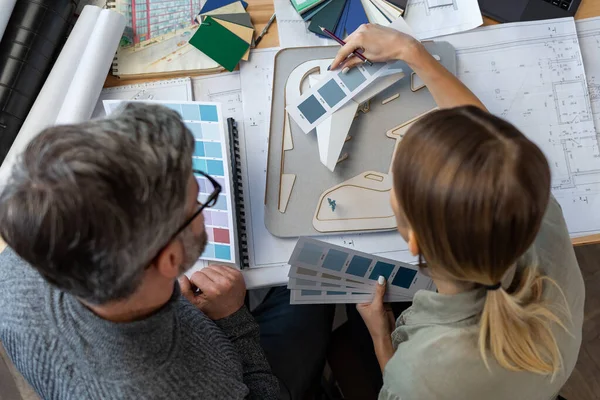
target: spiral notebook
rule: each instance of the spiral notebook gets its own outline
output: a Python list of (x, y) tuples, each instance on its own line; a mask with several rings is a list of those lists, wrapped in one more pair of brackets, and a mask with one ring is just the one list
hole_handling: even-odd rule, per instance
[[(194, 136), (195, 144), (192, 160), (192, 167), (208, 174), (217, 180), (222, 187), (221, 193), (215, 205), (203, 211), (208, 242), (200, 259), (238, 265), (242, 268), (248, 267), (247, 242), (239, 145), (236, 124), (232, 118), (224, 119), (220, 103), (187, 101), (159, 101), (133, 100), (144, 102), (161, 104), (178, 112), (185, 124)], [(211, 192), (208, 180), (200, 175), (196, 175), (199, 188), (198, 200), (202, 203)], [(125, 101), (121, 100), (104, 100), (104, 107), (107, 114), (112, 113)]]

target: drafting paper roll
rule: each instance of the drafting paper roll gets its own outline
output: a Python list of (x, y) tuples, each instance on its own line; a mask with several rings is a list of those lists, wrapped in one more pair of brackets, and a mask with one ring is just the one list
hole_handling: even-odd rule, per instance
[(56, 119), (56, 124), (68, 124), (88, 120), (91, 116), (111, 65), (124, 30), (126, 21), (124, 16), (116, 12), (108, 10), (102, 10), (98, 18), (76, 71), (65, 97), (64, 101)]
[[(89, 118), (102, 87), (117, 47), (118, 41), (108, 44), (109, 37), (121, 36), (124, 28), (124, 21), (120, 24), (114, 24), (115, 17), (118, 21), (124, 19), (119, 14), (93, 6), (85, 6), (76, 23), (53, 68), (28, 115), (0, 168), (0, 188), (6, 184), (12, 167), (17, 157), (25, 148), (29, 141), (45, 128), (55, 124), (60, 111), (68, 95), (75, 96), (77, 92), (69, 90), (70, 86), (76, 79), (80, 82), (82, 78), (78, 74), (80, 64), (90, 65), (99, 64), (94, 69), (99, 68), (100, 64), (105, 65), (103, 76), (99, 77), (99, 71), (94, 74), (85, 74), (90, 79), (96, 79), (96, 82), (86, 82), (85, 86), (94, 89), (87, 93), (79, 91), (80, 99), (69, 98), (70, 105), (79, 102), (92, 104), (88, 115), (77, 121)], [(101, 25), (108, 29), (114, 29), (115, 32), (101, 32), (93, 36), (102, 12), (111, 14), (104, 17)], [(106, 45), (98, 43), (98, 37), (106, 34)], [(63, 114), (64, 121), (76, 122), (68, 116), (66, 109)], [(99, 46), (105, 48), (88, 49), (89, 45)], [(83, 113), (78, 109), (73, 109), (79, 116)]]
[(16, 0), (1, 0), (0, 3), (0, 40), (2, 37), (16, 3)]

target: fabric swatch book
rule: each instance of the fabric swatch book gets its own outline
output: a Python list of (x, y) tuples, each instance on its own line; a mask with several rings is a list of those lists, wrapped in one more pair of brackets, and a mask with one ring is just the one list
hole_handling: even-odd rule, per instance
[(123, 79), (161, 77), (180, 75), (184, 72), (198, 74), (219, 72), (224, 69), (209, 57), (187, 43), (199, 27), (194, 19), (201, 7), (200, 0), (166, 2), (164, 6), (155, 5), (151, 3), (141, 5), (136, 2), (134, 8), (131, 0), (115, 0), (107, 2), (107, 7), (113, 9), (126, 17), (126, 27), (116, 56), (113, 63), (112, 74)]
[(245, 10), (246, 3), (240, 1), (224, 0), (208, 0), (202, 8), (196, 19), (201, 25), (189, 41), (191, 45), (231, 72), (241, 60), (248, 61), (254, 35), (254, 28), (250, 16)]
[[(143, 100), (142, 102), (161, 104), (176, 111), (194, 136), (195, 146), (192, 158), (192, 168), (210, 174), (223, 188), (215, 205), (203, 211), (208, 242), (200, 260), (214, 261), (240, 265), (243, 269), (248, 264), (245, 241), (244, 203), (241, 189), (240, 168), (237, 133), (233, 120), (224, 120), (220, 103), (188, 101), (151, 101)], [(203, 202), (212, 192), (213, 187), (209, 180), (200, 175), (196, 175), (199, 188), (198, 201)], [(111, 114), (123, 103), (130, 100), (105, 100), (104, 105), (106, 113)]]
[[(226, 69), (230, 71), (234, 70), (239, 62), (244, 58), (250, 47), (250, 43), (244, 40), (230, 29), (228, 29), (229, 23), (225, 21), (219, 22), (208, 15), (203, 21), (200, 27), (189, 42), (193, 46), (217, 62)], [(252, 29), (249, 39), (251, 42)]]
[(298, 13), (303, 14), (317, 6), (323, 2), (325, 0), (291, 0), (291, 2), (294, 7)]

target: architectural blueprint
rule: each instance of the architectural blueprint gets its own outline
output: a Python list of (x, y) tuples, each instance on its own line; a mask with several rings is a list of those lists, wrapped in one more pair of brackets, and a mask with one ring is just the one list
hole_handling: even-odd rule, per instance
[(442, 38), (455, 46), (457, 52), (459, 77), (482, 101), (491, 112), (510, 121), (541, 148), (549, 161), (552, 173), (552, 192), (561, 205), (571, 236), (581, 236), (600, 231), (600, 156), (582, 58), (574, 20), (569, 18), (555, 20), (504, 24)]
[(577, 31), (583, 59), (587, 80), (591, 106), (593, 116), (597, 133), (600, 134), (600, 57), (597, 56), (600, 51), (600, 17), (576, 21)]

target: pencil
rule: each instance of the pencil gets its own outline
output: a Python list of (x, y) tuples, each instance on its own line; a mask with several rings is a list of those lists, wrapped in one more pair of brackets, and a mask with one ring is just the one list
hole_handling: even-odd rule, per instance
[(254, 47), (256, 47), (262, 39), (267, 32), (270, 27), (274, 21), (276, 17), (276, 16), (275, 12), (271, 17), (262, 31), (259, 35), (255, 40), (254, 43)]
[[(319, 27), (322, 31), (324, 33), (343, 47), (346, 44), (342, 39), (338, 38), (335, 34), (331, 32), (327, 29), (323, 27)], [(365, 57), (357, 50), (356, 50), (352, 53), (356, 56), (361, 60), (371, 66), (373, 65), (373, 63)]]

